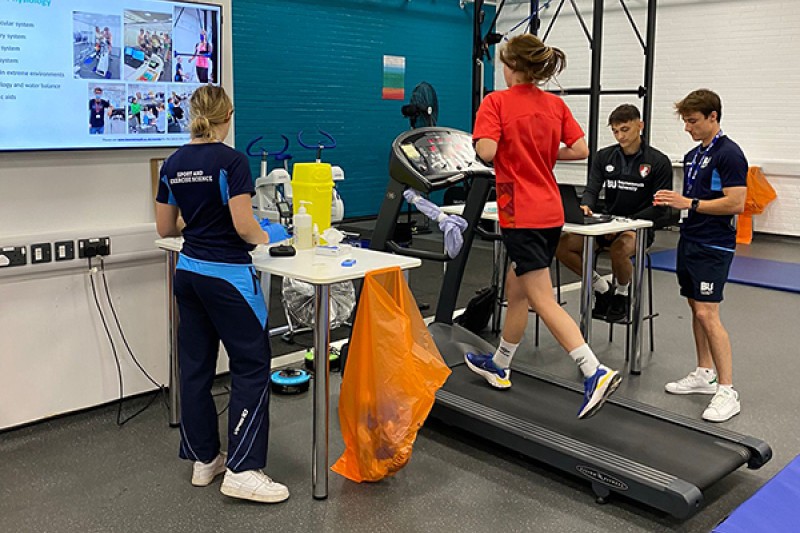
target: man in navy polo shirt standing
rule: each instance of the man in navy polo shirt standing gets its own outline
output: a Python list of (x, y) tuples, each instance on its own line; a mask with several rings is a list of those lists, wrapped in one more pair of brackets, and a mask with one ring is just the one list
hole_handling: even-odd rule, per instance
[(675, 394), (714, 394), (712, 400), (703, 413), (703, 419), (714, 422), (724, 422), (740, 412), (739, 394), (732, 387), (732, 351), (728, 334), (721, 322), (719, 309), (736, 245), (734, 215), (741, 213), (745, 205), (748, 163), (740, 147), (723, 134), (720, 125), (722, 111), (721, 100), (713, 91), (702, 89), (694, 91), (675, 104), (676, 112), (681, 116), (692, 139), (702, 143), (684, 156), (684, 186), (682, 195), (672, 191), (659, 191), (655, 197), (655, 204), (681, 209), (681, 235), (678, 245), (676, 271), (682, 296), (687, 298), (692, 311), (692, 323), (697, 355), (697, 368), (687, 376), (664, 386), (667, 392)]

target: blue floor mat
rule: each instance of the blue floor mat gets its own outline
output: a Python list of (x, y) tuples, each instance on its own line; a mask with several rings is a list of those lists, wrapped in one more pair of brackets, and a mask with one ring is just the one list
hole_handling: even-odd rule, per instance
[(726, 519), (714, 529), (712, 533), (796, 533), (800, 528), (800, 520), (797, 510), (800, 505), (800, 457), (797, 457), (740, 506)]
[[(734, 256), (728, 280), (730, 282), (791, 292), (800, 292), (800, 264), (783, 262), (742, 256)], [(672, 249), (651, 253), (652, 268), (659, 270), (674, 272), (676, 263), (676, 249)]]

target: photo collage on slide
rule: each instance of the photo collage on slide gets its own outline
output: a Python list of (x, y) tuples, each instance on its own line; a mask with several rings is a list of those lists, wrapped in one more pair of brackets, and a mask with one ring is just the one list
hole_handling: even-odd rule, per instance
[(87, 133), (91, 135), (120, 135), (128, 138), (157, 135), (189, 134), (189, 100), (195, 89), (204, 84), (219, 82), (218, 37), (215, 33), (218, 27), (218, 11), (193, 7), (166, 5), (163, 12), (125, 9), (116, 15), (73, 11), (73, 63), (74, 79), (87, 80), (88, 113), (89, 117)]

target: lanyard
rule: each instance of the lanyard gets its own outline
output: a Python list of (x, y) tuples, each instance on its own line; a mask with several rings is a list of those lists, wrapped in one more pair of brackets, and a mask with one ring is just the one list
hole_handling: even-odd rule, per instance
[(721, 129), (714, 137), (708, 146), (702, 152), (700, 156), (702, 145), (697, 148), (693, 157), (689, 172), (686, 177), (687, 187), (687, 195), (691, 196), (698, 173), (702, 162), (710, 152), (717, 141), (723, 134)]

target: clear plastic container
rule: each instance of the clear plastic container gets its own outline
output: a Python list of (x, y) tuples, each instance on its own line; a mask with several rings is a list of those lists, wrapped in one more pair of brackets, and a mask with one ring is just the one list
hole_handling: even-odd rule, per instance
[[(295, 247), (299, 250), (311, 249), (313, 247), (312, 224), (312, 217), (306, 210), (307, 201), (301, 201), (296, 213), (293, 218), (295, 241)], [(294, 205), (298, 205), (296, 201)]]

